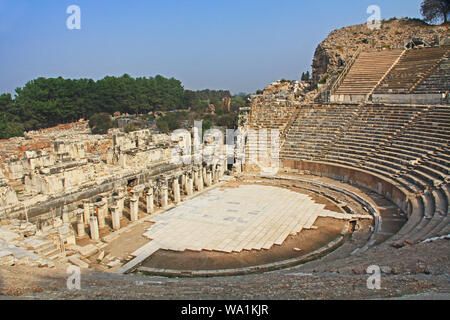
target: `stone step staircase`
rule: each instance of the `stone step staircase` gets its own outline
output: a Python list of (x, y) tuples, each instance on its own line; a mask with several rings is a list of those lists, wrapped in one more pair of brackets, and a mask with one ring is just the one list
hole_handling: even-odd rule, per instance
[(371, 93), (373, 89), (391, 68), (402, 54), (404, 50), (400, 49), (395, 49), (389, 50), (367, 52), (361, 52), (359, 56), (343, 81), (336, 91), (331, 94), (342, 95), (350, 94), (359, 95), (367, 95)]
[[(449, 47), (444, 53), (440, 59), (436, 61), (430, 66), (428, 70), (423, 73), (415, 84), (409, 89), (409, 93), (411, 93), (426, 79), (434, 72), (435, 72), (444, 60), (447, 60), (447, 64), (448, 62), (448, 57), (450, 52), (450, 48)], [(442, 84), (445, 85), (445, 83)], [(448, 72), (448, 67), (447, 70)], [(447, 85), (448, 87), (448, 82)]]
[(441, 62), (428, 76), (423, 78), (421, 82), (415, 85), (412, 89), (412, 93), (416, 94), (431, 93), (444, 93), (450, 91), (450, 60), (447, 52), (447, 57), (444, 57)]
[(27, 249), (47, 259), (54, 261), (60, 261), (60, 259), (65, 257), (60, 248), (51, 240), (43, 238), (34, 237), (34, 238), (25, 241), (24, 243)]
[(394, 93), (398, 94), (405, 93), (410, 93), (434, 70), (448, 53), (450, 46), (441, 46), (437, 47), (432, 47), (408, 50), (389, 73), (374, 92), (376, 94), (387, 94)]

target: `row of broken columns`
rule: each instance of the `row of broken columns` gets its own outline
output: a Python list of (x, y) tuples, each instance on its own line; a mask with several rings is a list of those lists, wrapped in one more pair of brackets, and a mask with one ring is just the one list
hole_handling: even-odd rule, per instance
[(155, 202), (161, 209), (165, 209), (169, 203), (169, 194), (174, 204), (181, 202), (181, 192), (183, 191), (185, 196), (189, 197), (193, 195), (195, 190), (200, 192), (206, 187), (208, 187), (219, 182), (220, 177), (224, 175), (226, 166), (226, 162), (206, 167), (194, 167), (193, 170), (170, 176), (161, 176), (156, 180), (144, 185), (134, 186), (128, 193), (125, 187), (119, 187), (112, 199), (112, 205), (109, 205), (110, 202), (107, 194), (101, 195), (101, 201), (93, 202), (88, 199), (84, 200), (82, 212), (79, 212), (77, 223), (77, 233), (79, 237), (85, 236), (87, 226), (90, 231), (90, 236), (92, 240), (96, 241), (100, 240), (99, 230), (106, 227), (106, 218), (110, 215), (113, 230), (119, 230), (121, 227), (121, 220), (123, 216), (123, 211), (125, 207), (125, 199), (129, 197), (130, 218), (131, 222), (139, 220), (139, 201), (144, 194), (146, 201), (146, 214), (152, 214), (155, 210)]

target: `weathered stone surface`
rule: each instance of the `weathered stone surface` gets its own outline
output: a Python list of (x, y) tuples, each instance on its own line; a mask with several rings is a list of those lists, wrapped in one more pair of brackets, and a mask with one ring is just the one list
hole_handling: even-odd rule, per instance
[(77, 266), (81, 268), (88, 268), (89, 266), (89, 264), (81, 260), (76, 256), (72, 256), (68, 258), (68, 261)]
[(88, 245), (81, 247), (79, 247), (78, 251), (82, 256), (87, 257), (91, 256), (97, 252), (98, 252), (98, 248), (94, 245), (92, 244), (88, 244)]

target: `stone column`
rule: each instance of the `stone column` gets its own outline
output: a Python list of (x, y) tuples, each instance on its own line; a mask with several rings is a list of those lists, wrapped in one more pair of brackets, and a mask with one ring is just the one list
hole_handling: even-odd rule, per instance
[(67, 212), (63, 212), (62, 215), (62, 220), (64, 224), (70, 223), (69, 213)]
[(195, 169), (194, 168), (193, 175), (193, 183), (196, 190), (199, 190), (199, 171)]
[(91, 239), (95, 241), (97, 241), (100, 239), (99, 234), (99, 230), (97, 218), (95, 216), (91, 216), (93, 217), (90, 217), (90, 231)]
[(106, 217), (105, 211), (105, 207), (107, 211), (107, 202), (103, 201), (99, 203), (97, 210), (97, 214), (98, 224), (100, 229), (105, 227), (105, 215)]
[(215, 165), (212, 172), (212, 183), (214, 184), (218, 183), (219, 178), (218, 169)]
[(233, 172), (238, 173), (238, 174), (242, 172), (242, 162), (240, 160), (236, 160), (236, 161), (233, 165)]
[(65, 245), (65, 241), (64, 237), (60, 234), (59, 236), (59, 240), (61, 253), (65, 256), (66, 254)]
[(202, 191), (204, 188), (204, 182), (203, 175), (202, 171), (199, 171), (198, 174), (199, 181), (198, 182), (198, 191)]
[(183, 174), (182, 173), (181, 179), (181, 183), (180, 190), (184, 191), (185, 193), (186, 189), (186, 185), (187, 177), (186, 178), (187, 173)]
[(193, 179), (189, 177), (187, 177), (186, 182), (186, 192), (187, 196), (192, 196), (193, 194)]
[(123, 216), (123, 213), (125, 197), (125, 192), (124, 188), (123, 188), (119, 190), (119, 197), (118, 202), (119, 210), (120, 218), (124, 217)]
[[(113, 202), (115, 205), (115, 206), (119, 207), (119, 203), (121, 198), (119, 195), (114, 196), (112, 197), (113, 201)], [(112, 211), (110, 210), (109, 209), (109, 214), (113, 215), (112, 214)]]
[(208, 187), (212, 185), (212, 179), (211, 172), (208, 172), (206, 175), (206, 186)]
[(154, 212), (154, 201), (153, 188), (149, 188), (149, 189), (146, 194), (146, 200), (147, 214), (150, 214)]
[(174, 203), (178, 204), (180, 201), (180, 187), (178, 179), (178, 177), (176, 177), (173, 181), (173, 187)]
[(228, 169), (228, 160), (226, 156), (223, 163), (223, 167), (222, 174), (223, 176)]
[(161, 208), (166, 208), (168, 204), (168, 189), (167, 185), (163, 185), (161, 188)]
[(78, 217), (77, 226), (77, 233), (79, 237), (83, 237), (85, 234), (85, 227), (84, 222), (83, 215), (80, 214)]
[(202, 177), (205, 184), (207, 180), (207, 171), (206, 167), (203, 167), (202, 170)]
[(225, 171), (225, 165), (224, 167), (223, 163), (219, 165), (219, 178), (220, 178), (224, 175)]
[(139, 200), (139, 198), (138, 194), (134, 193), (132, 197), (130, 199), (130, 217), (131, 221), (137, 221), (138, 219)]
[[(101, 207), (102, 213), (103, 222), (101, 222), (99, 219), (99, 227), (102, 228), (106, 226), (105, 220), (109, 213), (108, 206), (108, 197), (103, 197), (102, 200), (103, 206)], [(103, 226), (101, 226), (102, 224), (103, 223)]]
[(83, 201), (84, 218), (84, 222), (87, 224), (89, 223), (90, 219), (90, 200), (86, 200), (88, 199), (84, 200)]
[(119, 214), (120, 209), (119, 206), (113, 206), (109, 209), (111, 209), (111, 213), (112, 225), (114, 230), (119, 230), (120, 228), (120, 212)]

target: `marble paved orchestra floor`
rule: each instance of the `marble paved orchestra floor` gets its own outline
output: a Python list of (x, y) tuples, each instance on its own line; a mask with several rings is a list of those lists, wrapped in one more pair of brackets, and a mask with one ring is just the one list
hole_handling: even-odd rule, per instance
[(360, 217), (324, 209), (325, 205), (314, 202), (310, 196), (279, 187), (259, 185), (240, 185), (239, 187), (223, 189), (218, 188), (210, 190), (171, 209), (152, 216), (149, 220), (155, 223), (143, 235), (152, 241), (133, 252), (133, 256), (138, 257), (130, 265), (138, 263), (160, 249), (179, 251), (190, 250), (194, 251), (211, 250), (228, 253), (246, 250), (254, 250), (269, 249), (274, 245), (281, 245), (289, 235), (297, 234), (303, 229), (312, 229), (317, 217), (332, 217), (338, 219), (350, 219)]

